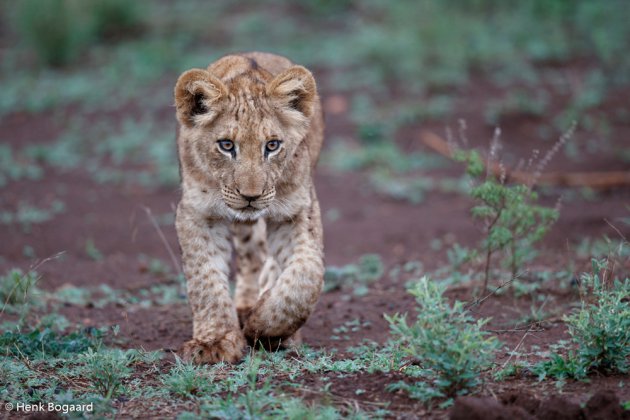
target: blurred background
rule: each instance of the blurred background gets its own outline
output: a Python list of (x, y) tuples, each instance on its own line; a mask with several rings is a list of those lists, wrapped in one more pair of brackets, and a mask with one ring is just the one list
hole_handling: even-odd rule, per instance
[[(179, 73), (193, 67), (204, 67), (227, 52), (257, 50), (283, 54), (315, 71), (327, 115), (327, 140), (318, 175), (327, 226), (340, 225), (344, 236), (327, 240), (330, 260), (338, 262), (376, 247), (386, 255), (420, 256), (432, 239), (446, 235), (457, 217), (466, 218), (467, 201), (458, 201), (467, 185), (462, 168), (426, 145), (420, 132), (428, 129), (445, 139), (449, 130), (470, 147), (488, 149), (495, 127), (502, 127), (500, 159), (510, 168), (552, 148), (560, 135), (576, 120), (578, 129), (546, 168), (555, 171), (626, 171), (630, 163), (630, 54), (630, 9), (624, 1), (533, 0), (519, 3), (494, 0), (387, 1), (383, 0), (228, 1), (4, 0), (1, 4), (0, 45), (0, 222), (6, 242), (1, 254), (6, 264), (69, 249), (83, 256), (97, 251), (106, 256), (126, 250), (119, 237), (109, 231), (112, 224), (131, 219), (131, 209), (139, 202), (159, 207), (158, 221), (169, 229), (179, 181), (175, 148), (175, 125), (172, 90)], [(627, 216), (628, 189), (615, 185), (604, 192), (581, 186), (560, 191), (551, 185), (540, 190), (552, 205), (560, 196), (587, 219), (580, 222), (587, 229), (600, 225), (602, 216)], [(395, 220), (362, 244), (352, 240), (382, 218)], [(451, 219), (445, 227), (426, 226), (410, 233), (408, 224), (443, 217)], [(477, 239), (472, 228), (458, 237)], [(576, 228), (570, 212), (560, 218)], [(151, 238), (156, 253), (163, 245)], [(360, 210), (352, 198), (366, 204)]]
[[(97, 369), (76, 357), (90, 348), (94, 331), (112, 330), (107, 342), (115, 347), (166, 351), (158, 370), (152, 362), (138, 363), (135, 356), (98, 350), (104, 360), (122, 366), (120, 399), (107, 390), (104, 408), (97, 408), (96, 415), (118, 411), (118, 417), (166, 415), (221, 401), (227, 389), (251, 383), (241, 396), (261, 407), (290, 388), (304, 400), (340, 404), (343, 413), (353, 412), (360, 399), (369, 412), (412, 418), (425, 415), (420, 403), (403, 396), (403, 369), (410, 379), (426, 368), (410, 361), (393, 370), (395, 358), (378, 347), (358, 347), (348, 369), (382, 360), (389, 373), (356, 375), (309, 370), (310, 353), (301, 351), (294, 368), (260, 371), (282, 386), (271, 391), (245, 362), (229, 374), (208, 372), (213, 391), (197, 383), (202, 371), (190, 370), (186, 402), (164, 388), (170, 354), (190, 338), (192, 325), (174, 226), (174, 211), (180, 196), (173, 87), (180, 73), (193, 67), (202, 68), (228, 52), (257, 50), (282, 54), (314, 71), (326, 114), (326, 141), (315, 178), (324, 227), (326, 272), (324, 293), (303, 331), (306, 345), (324, 350), (322, 360), (371, 339), (382, 344), (390, 337), (383, 313), (408, 312), (418, 307), (404, 286), (423, 275), (450, 287), (448, 298), (470, 300), (485, 280), (499, 289), (475, 316), (492, 317), (490, 325), (506, 343), (496, 364), (504, 373), (509, 360), (535, 362), (552, 350), (561, 381), (543, 383), (540, 371), (514, 384), (514, 396), (537, 389), (541, 398), (560, 392), (563, 369), (585, 369), (554, 354), (568, 349), (564, 316), (578, 306), (579, 273), (592, 271), (591, 258), (608, 258), (607, 274), (627, 278), (630, 260), (630, 3), (625, 0), (301, 0), (0, 0), (0, 355), (0, 382), (0, 401), (88, 401)], [(613, 388), (630, 407), (625, 378), (598, 374), (566, 386), (567, 396)], [(451, 155), (452, 145), (478, 152), (476, 180)], [(486, 179), (501, 202), (497, 211), (482, 206), (478, 188)], [(484, 379), (484, 395), (501, 396), (506, 383)], [(506, 184), (495, 183), (492, 171), (508, 175)], [(538, 178), (534, 192), (522, 184)], [(311, 372), (300, 379), (288, 372)], [(476, 352), (456, 351), (477, 360)], [(476, 341), (445, 328), (469, 343)], [(230, 407), (226, 419), (240, 415)], [(54, 331), (77, 331), (63, 337)]]

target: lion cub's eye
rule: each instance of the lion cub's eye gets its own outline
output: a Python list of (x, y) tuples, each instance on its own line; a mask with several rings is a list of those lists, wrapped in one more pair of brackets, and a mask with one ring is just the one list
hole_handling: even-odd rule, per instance
[(268, 155), (278, 150), (281, 144), (280, 140), (271, 140), (266, 143), (265, 148), (265, 155)]
[(217, 141), (220, 149), (225, 152), (227, 152), (233, 154), (234, 152), (235, 147), (234, 142), (228, 139), (222, 139)]

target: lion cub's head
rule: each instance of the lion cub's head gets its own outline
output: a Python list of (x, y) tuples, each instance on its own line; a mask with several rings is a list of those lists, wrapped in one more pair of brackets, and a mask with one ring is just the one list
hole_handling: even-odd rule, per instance
[(180, 160), (183, 174), (192, 177), (215, 204), (233, 218), (241, 220), (252, 220), (261, 216), (274, 201), (279, 181), (294, 171), (292, 163), (297, 149), (307, 132), (314, 105), (318, 99), (315, 82), (310, 72), (301, 66), (290, 66), (275, 76), (257, 65), (255, 61), (242, 56), (229, 56), (210, 66), (208, 70), (194, 69), (187, 71), (180, 76), (175, 87), (175, 97), (178, 119), (181, 125), (179, 141)]

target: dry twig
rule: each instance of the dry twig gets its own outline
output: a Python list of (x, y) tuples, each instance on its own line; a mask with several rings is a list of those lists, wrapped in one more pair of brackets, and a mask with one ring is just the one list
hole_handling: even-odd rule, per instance
[[(513, 181), (528, 185), (535, 177), (537, 185), (576, 187), (587, 187), (595, 189), (611, 189), (617, 187), (630, 186), (630, 171), (581, 172), (549, 172), (545, 173), (529, 172), (518, 170), (509, 171), (499, 163), (489, 159), (487, 163), (487, 171), (498, 177), (505, 176), (507, 181)], [(446, 157), (453, 158), (453, 149), (448, 142), (433, 132), (428, 131), (424, 131), (420, 133), (420, 138), (424, 144), (434, 151)]]

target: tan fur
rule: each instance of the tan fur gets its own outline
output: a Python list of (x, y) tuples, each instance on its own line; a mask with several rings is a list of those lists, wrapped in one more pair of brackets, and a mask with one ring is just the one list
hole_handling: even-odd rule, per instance
[[(223, 57), (209, 66), (207, 70), (195, 69), (182, 73), (175, 86), (175, 102), (179, 124), (178, 147), (182, 180), (182, 197), (177, 210), (176, 224), (193, 316), (193, 339), (183, 345), (183, 357), (198, 363), (235, 362), (242, 357), (246, 341), (271, 347), (300, 343), (299, 329), (310, 315), (319, 297), (323, 282), (323, 244), (320, 212), (312, 178), (323, 140), (323, 119), (315, 82), (309, 71), (277, 55), (255, 52)], [(231, 256), (230, 237), (234, 243), (237, 264), (235, 297), (233, 302), (228, 288), (229, 264)], [(217, 140), (228, 139), (234, 141), (236, 153), (220, 151)], [(264, 151), (268, 140), (281, 140), (280, 150), (266, 157)]]

